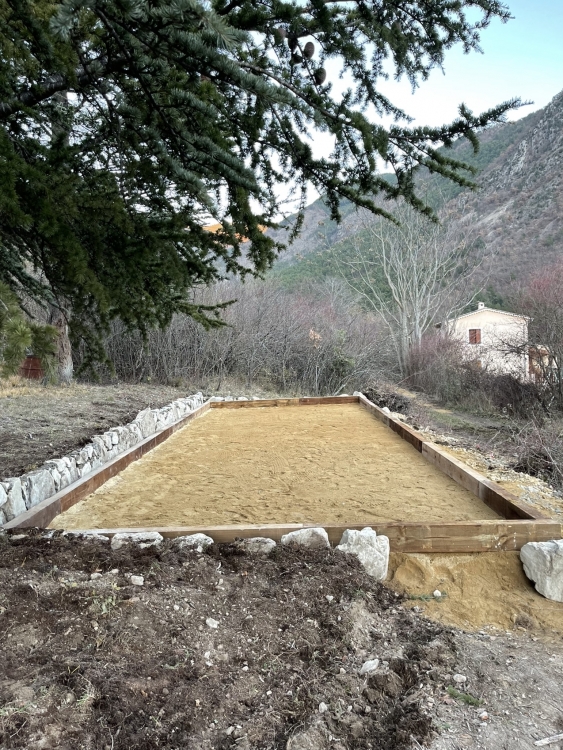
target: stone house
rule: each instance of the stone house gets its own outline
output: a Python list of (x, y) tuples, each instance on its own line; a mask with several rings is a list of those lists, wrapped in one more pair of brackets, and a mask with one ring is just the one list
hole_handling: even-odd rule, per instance
[(510, 374), (523, 381), (530, 377), (530, 360), (528, 348), (528, 326), (529, 318), (526, 316), (486, 307), (484, 303), (478, 302), (477, 309), (448, 320), (446, 325), (448, 333), (461, 341), (468, 361), (474, 363), (476, 367), (485, 369), (496, 374)]

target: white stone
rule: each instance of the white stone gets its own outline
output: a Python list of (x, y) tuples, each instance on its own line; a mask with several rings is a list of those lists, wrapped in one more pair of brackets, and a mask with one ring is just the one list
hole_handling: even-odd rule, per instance
[(378, 667), (380, 662), (378, 658), (374, 658), (376, 659), (367, 660), (362, 666), (359, 671), (360, 676), (368, 674), (375, 671)]
[(138, 425), (138, 426), (144, 439), (156, 431), (156, 418), (153, 410), (147, 409), (140, 412), (133, 422)]
[[(330, 742), (329, 735), (322, 719), (318, 724), (307, 728), (290, 737), (286, 745), (286, 750), (327, 750), (332, 746), (342, 748), (340, 743), (334, 745)], [(323, 703), (318, 705), (320, 710), (320, 705), (327, 706)], [(328, 706), (325, 708), (328, 710)]]
[(82, 467), (80, 470), (80, 476), (83, 477), (88, 474), (92, 471), (92, 466), (90, 462), (91, 461), (87, 461)]
[(435, 590), (433, 593), (434, 598), (438, 598), (437, 599), (442, 597), (442, 592), (439, 590)]
[(94, 451), (99, 458), (105, 457), (108, 449), (104, 440), (103, 436), (95, 436), (92, 440), (92, 444), (94, 447)]
[(243, 396), (237, 398), (237, 401), (248, 401), (248, 398)]
[(109, 543), (110, 541), (109, 537), (102, 534), (94, 530), (90, 531), (87, 530), (78, 532), (74, 531), (64, 531), (62, 535), (70, 538), (91, 539), (97, 540), (104, 543), (106, 542)]
[(319, 713), (324, 713), (328, 711), (328, 706), (325, 702), (321, 702), (318, 709), (319, 711)]
[(221, 402), (225, 399), (223, 397), (219, 396), (213, 396), (208, 400), (211, 402)]
[(524, 567), (524, 571), (528, 578), (534, 582), (536, 590), (546, 598), (559, 602), (563, 602), (563, 540), (553, 540), (545, 542), (531, 542), (524, 545), (520, 552), (520, 558)]
[(99, 572), (95, 572), (90, 575), (90, 580), (96, 580), (102, 578), (102, 574)]
[(383, 408), (382, 406), (382, 411), (387, 414), (390, 415), (391, 413), (390, 409), (386, 406), (384, 406)]
[(139, 586), (143, 586), (144, 584), (144, 577), (140, 575), (131, 575), (130, 577), (130, 581), (132, 585)]
[(202, 533), (197, 533), (192, 535), (181, 536), (174, 539), (174, 545), (181, 549), (187, 548), (196, 550), (198, 552), (203, 552), (214, 543), (214, 540), (210, 537)]
[(362, 564), (367, 573), (378, 580), (386, 580), (389, 560), (389, 539), (382, 535), (378, 536), (372, 528), (366, 527), (360, 531), (354, 530), (345, 530), (340, 542), (336, 549), (347, 554), (354, 554)]
[(0, 508), (6, 504), (8, 500), (8, 496), (6, 490), (2, 484), (0, 484)]
[(457, 684), (461, 684), (465, 683), (467, 679), (465, 675), (459, 674), (454, 674), (453, 677), (453, 681)]
[(272, 539), (260, 537), (252, 537), (254, 538), (243, 539), (239, 544), (246, 552), (254, 554), (267, 555), (276, 547), (276, 542)]
[(112, 550), (118, 550), (124, 546), (130, 544), (138, 545), (142, 549), (153, 546), (156, 546), (162, 543), (163, 539), (162, 535), (157, 532), (132, 532), (130, 533), (118, 533), (113, 536), (111, 542), (111, 546)]
[(19, 477), (12, 477), (3, 481), (2, 485), (8, 497), (7, 501), (3, 505), (2, 510), (8, 522), (17, 516), (26, 511), (25, 502), (22, 491), (21, 481)]
[(282, 536), (281, 541), (281, 545), (288, 545), (293, 543), (300, 546), (313, 549), (330, 547), (328, 535), (324, 528), (307, 528), (294, 531)]
[(28, 474), (21, 478), (25, 482), (27, 493), (26, 491), (28, 501), (26, 504), (29, 508), (33, 507), (55, 494), (55, 483), (49, 471), (45, 469), (39, 470)]
[(213, 629), (217, 629), (219, 625), (219, 622), (213, 618), (210, 617), (206, 619), (206, 624), (209, 628)]

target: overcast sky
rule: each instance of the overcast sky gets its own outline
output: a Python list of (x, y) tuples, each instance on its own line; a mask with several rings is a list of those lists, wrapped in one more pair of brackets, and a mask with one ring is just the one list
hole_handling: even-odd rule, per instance
[[(445, 56), (444, 72), (437, 70), (413, 93), (407, 80), (398, 81), (380, 81), (380, 90), (394, 103), (414, 118), (414, 125), (442, 125), (456, 118), (459, 104), (463, 102), (476, 114), (514, 97), (534, 103), (509, 114), (509, 119), (517, 119), (545, 106), (563, 87), (563, 0), (506, 0), (514, 19), (505, 24), (495, 20), (481, 35), (482, 54), (476, 53), (464, 54), (460, 46), (452, 48)], [(330, 150), (331, 141), (316, 133), (314, 139), (315, 152), (320, 155)], [(334, 79), (334, 94), (345, 84)], [(315, 200), (318, 194), (311, 189), (308, 202)]]

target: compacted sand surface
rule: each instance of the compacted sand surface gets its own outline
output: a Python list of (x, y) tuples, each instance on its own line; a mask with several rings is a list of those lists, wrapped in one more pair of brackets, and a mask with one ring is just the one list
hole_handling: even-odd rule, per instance
[(418, 452), (359, 405), (344, 404), (312, 407), (279, 407), (243, 409), (213, 409), (178, 432), (84, 500), (53, 520), (52, 527), (70, 529), (89, 528), (222, 525), (266, 523), (367, 523), (390, 521), (438, 521), (498, 518), (481, 501), (424, 460)]

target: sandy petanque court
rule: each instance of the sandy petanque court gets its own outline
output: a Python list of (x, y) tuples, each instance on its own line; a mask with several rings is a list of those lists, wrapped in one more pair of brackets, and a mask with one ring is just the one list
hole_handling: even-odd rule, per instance
[(500, 517), (477, 498), (427, 462), (412, 446), (379, 422), (366, 410), (356, 403), (303, 407), (270, 407), (246, 409), (214, 409), (190, 423), (82, 501), (54, 519), (50, 527), (67, 529), (291, 523), (369, 523), (389, 521), (445, 521), (494, 519)]

